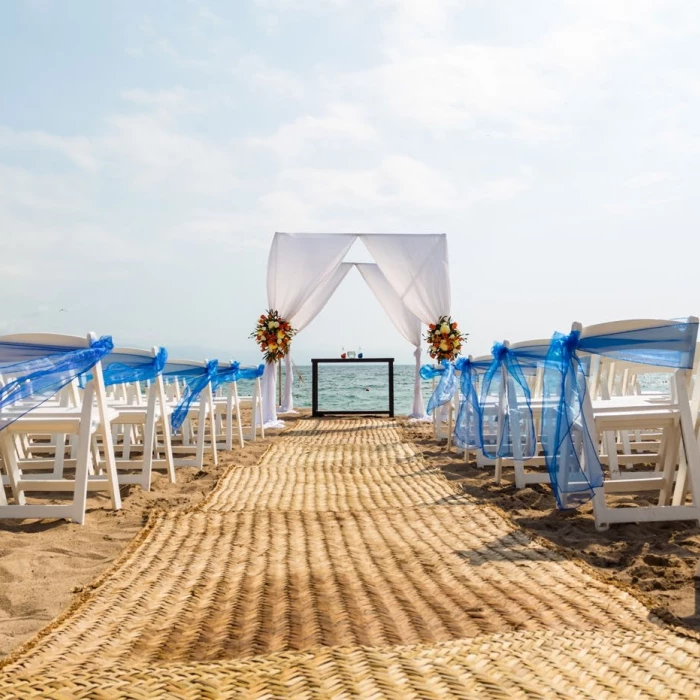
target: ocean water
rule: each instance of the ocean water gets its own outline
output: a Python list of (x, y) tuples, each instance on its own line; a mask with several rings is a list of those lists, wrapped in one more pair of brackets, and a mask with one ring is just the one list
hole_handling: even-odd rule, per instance
[[(386, 364), (352, 363), (319, 364), (319, 410), (388, 410), (388, 368)], [(396, 415), (408, 415), (412, 409), (415, 365), (394, 365), (394, 398)], [(310, 408), (312, 400), (311, 366), (297, 366), (294, 377), (293, 392), (295, 408)], [(422, 382), (426, 405), (432, 393), (431, 381)], [(250, 393), (250, 387), (241, 380), (239, 390), (243, 394)]]

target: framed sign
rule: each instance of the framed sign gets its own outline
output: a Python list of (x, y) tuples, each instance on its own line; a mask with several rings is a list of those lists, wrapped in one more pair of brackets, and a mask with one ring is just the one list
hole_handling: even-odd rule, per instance
[[(333, 358), (319, 358), (311, 360), (312, 366), (312, 416), (317, 417), (331, 415), (366, 414), (380, 414), (394, 417), (394, 358), (351, 358), (347, 359)], [(318, 390), (319, 382), (319, 364), (333, 364), (335, 363), (345, 364), (360, 363), (369, 363), (378, 364), (383, 363), (387, 365), (388, 375), (388, 379), (389, 405), (388, 410), (325, 410), (319, 407), (319, 394)]]

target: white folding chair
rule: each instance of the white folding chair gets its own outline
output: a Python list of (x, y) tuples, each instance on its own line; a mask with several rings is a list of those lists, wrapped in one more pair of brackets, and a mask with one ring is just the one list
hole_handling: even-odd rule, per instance
[[(110, 495), (112, 506), (116, 511), (122, 507), (111, 435), (111, 422), (115, 414), (108, 408), (101, 364), (98, 360), (90, 369), (92, 377), (86, 384), (80, 395), (76, 392), (79, 405), (61, 405), (61, 401), (49, 401), (44, 405), (34, 406), (31, 401), (19, 402), (4, 408), (1, 415), (3, 428), (0, 432), (0, 454), (7, 474), (0, 489), (0, 518), (66, 518), (80, 524), (84, 523), (87, 491), (106, 490)], [(13, 345), (37, 349), (52, 348), (47, 357), (89, 349), (97, 338), (91, 333), (86, 338), (66, 335), (32, 333), (0, 337), (0, 345)], [(55, 466), (57, 454), (63, 455), (64, 445), (53, 442), (54, 458), (46, 459), (42, 453), (42, 443), (35, 440), (35, 436), (49, 437), (57, 435), (70, 435), (75, 437), (75, 458), (70, 465), (62, 465), (58, 474)], [(30, 492), (72, 493), (72, 502), (68, 504), (27, 504), (25, 494)], [(94, 435), (100, 436), (103, 450), (103, 473), (96, 475), (91, 452), (91, 442)], [(76, 470), (71, 480), (62, 474), (63, 466), (71, 466)], [(8, 502), (4, 488), (6, 483), (11, 488), (13, 503)], [(36, 473), (36, 469), (51, 468), (51, 473)], [(9, 366), (7, 372), (16, 371)]]
[[(174, 360), (168, 359), (164, 375), (175, 381), (173, 395), (181, 398), (170, 401), (171, 410), (175, 410), (185, 402), (190, 402), (179, 436), (172, 435), (173, 443), (174, 466), (194, 466), (201, 470), (203, 468), (205, 452), (210, 452), (214, 465), (218, 464), (217, 447), (215, 429), (213, 393), (211, 383), (213, 372), (208, 375), (207, 370), (210, 363), (192, 360)], [(187, 387), (183, 390), (178, 383), (184, 380), (191, 383), (201, 380), (204, 385), (197, 396), (191, 396)]]
[[(593, 488), (593, 503), (596, 528), (604, 530), (614, 523), (684, 520), (700, 520), (700, 452), (696, 438), (688, 388), (692, 377), (692, 369), (682, 368), (671, 372), (672, 395), (663, 400), (636, 395), (593, 401), (589, 391), (584, 392), (582, 408), (582, 425), (599, 445), (604, 434), (622, 431), (662, 429), (668, 448), (661, 471), (639, 475), (633, 473), (613, 479), (605, 479), (603, 486)], [(581, 354), (585, 353), (586, 344), (592, 338), (629, 334), (634, 338), (627, 351), (628, 359), (633, 359), (636, 348), (641, 359), (645, 357), (645, 333), (649, 336), (648, 347), (653, 350), (655, 334), (658, 330), (686, 329), (688, 346), (692, 345), (689, 362), (692, 366), (697, 330), (697, 318), (690, 318), (685, 326), (676, 321), (658, 320), (632, 320), (601, 324), (584, 328), (576, 322), (571, 329), (580, 332)], [(615, 508), (607, 504), (606, 494), (632, 494), (641, 492), (658, 492), (658, 504), (653, 506), (643, 505), (633, 508)], [(586, 460), (592, 458), (583, 451), (583, 470), (587, 470)], [(684, 460), (678, 460), (679, 450), (683, 450)]]
[[(116, 462), (118, 470), (128, 470), (135, 473), (119, 473), (120, 484), (139, 484), (146, 492), (150, 490), (153, 470), (164, 470), (172, 484), (176, 481), (172, 449), (170, 418), (173, 408), (167, 403), (161, 370), (152, 368), (164, 351), (157, 346), (150, 351), (132, 348), (116, 348), (103, 361), (105, 380), (106, 385), (120, 388), (108, 402), (110, 406), (117, 414), (112, 423), (113, 439), (117, 456)], [(111, 383), (111, 368), (116, 368), (116, 376), (120, 384)], [(133, 458), (131, 452), (141, 452), (141, 458)], [(141, 382), (148, 384), (144, 393)]]
[[(547, 339), (537, 339), (510, 344), (505, 343), (513, 355), (527, 383), (530, 392), (529, 409), (522, 399), (516, 385), (516, 379), (510, 375), (506, 362), (501, 365), (503, 379), (500, 384), (499, 408), (498, 417), (500, 425), (504, 424), (507, 411), (510, 427), (512, 456), (496, 458), (494, 477), (497, 484), (501, 482), (503, 466), (513, 467), (516, 488), (522, 489), (528, 484), (549, 483), (549, 474), (541, 469), (547, 465), (542, 450), (541, 439), (539, 433), (542, 411), (542, 387), (544, 363), (551, 341)], [(522, 424), (532, 418), (534, 430), (534, 444), (529, 444), (531, 436), (524, 433)], [(526, 467), (540, 469), (535, 472), (526, 471)], [(528, 410), (531, 415), (525, 415)]]

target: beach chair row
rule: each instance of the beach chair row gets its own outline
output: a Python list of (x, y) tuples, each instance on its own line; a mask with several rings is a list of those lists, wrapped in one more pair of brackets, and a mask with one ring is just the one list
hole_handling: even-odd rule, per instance
[[(559, 507), (566, 510), (591, 500), (597, 529), (604, 530), (614, 523), (682, 520), (700, 521), (700, 419), (700, 388), (697, 317), (680, 320), (627, 320), (585, 327), (575, 322), (569, 334), (516, 343), (495, 343), (491, 356), (468, 357), (441, 368), (432, 403), (441, 405), (433, 411), (435, 435), (464, 450), (466, 460), (474, 460), (481, 468), (493, 468), (496, 481), (500, 482), (504, 469), (512, 468), (517, 489), (533, 483), (551, 484)], [(614, 507), (612, 496), (629, 495), (624, 507)]]
[[(260, 377), (263, 367), (244, 368), (235, 362), (172, 360), (160, 346), (147, 350), (114, 347), (110, 337), (31, 334), (0, 336), (0, 518), (65, 518), (81, 524), (85, 519), (87, 492), (106, 491), (115, 510), (121, 509), (120, 486), (134, 484), (150, 491), (153, 471), (162, 471), (172, 483), (176, 481), (176, 467), (189, 465), (202, 470), (207, 454), (216, 465), (219, 450), (232, 450), (234, 443), (243, 448), (245, 437), (254, 441), (259, 433), (263, 438)], [(252, 389), (249, 396), (240, 396), (239, 380), (248, 379)], [(243, 425), (243, 410), (250, 409), (250, 426)]]

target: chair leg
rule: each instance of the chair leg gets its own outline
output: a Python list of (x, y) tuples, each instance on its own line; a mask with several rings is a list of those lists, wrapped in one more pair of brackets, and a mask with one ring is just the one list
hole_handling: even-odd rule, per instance
[[(232, 450), (233, 436), (232, 431), (233, 433), (233, 388), (229, 386), (229, 394), (227, 398), (225, 418), (224, 422), (225, 428), (225, 449), (229, 451)], [(235, 386), (235, 381), (231, 384)]]
[(65, 451), (65, 434), (55, 434), (52, 441), (55, 447), (54, 458), (54, 467), (51, 475), (56, 478), (62, 478), (64, 465)]
[(206, 428), (206, 415), (207, 405), (204, 393), (200, 396), (199, 413), (199, 423), (196, 438), (196, 465), (199, 470), (203, 470), (205, 436)]
[[(674, 474), (676, 471), (676, 466), (679, 462), (679, 456), (678, 452), (681, 440), (680, 431), (675, 427), (666, 429), (669, 433), (673, 433), (677, 436), (672, 441), (670, 434), (667, 443), (668, 448), (665, 456), (663, 468), (664, 487), (660, 490), (659, 495), (658, 505), (667, 505), (672, 501), (672, 497)], [(685, 464), (685, 459), (681, 461)]]
[(142, 481), (141, 486), (144, 491), (150, 491), (152, 476), (152, 467), (155, 437), (155, 421), (156, 399), (156, 393), (153, 386), (149, 391), (147, 408), (146, 423), (143, 440), (142, 469)]
[(209, 412), (209, 421), (211, 436), (211, 444), (212, 456), (214, 465), (218, 464), (217, 438), (213, 394), (211, 384), (209, 384), (205, 390)]
[(605, 444), (608, 457), (609, 470), (613, 479), (617, 479), (620, 478), (619, 464), (618, 458), (616, 437), (614, 431), (606, 431), (603, 435), (603, 441)]
[(85, 519), (89, 466), (91, 458), (91, 434), (92, 428), (91, 424), (94, 389), (94, 381), (90, 380), (85, 387), (83, 397), (83, 407), (77, 444), (74, 492), (71, 519), (78, 524), (83, 524)]
[[(236, 415), (237, 431), (239, 442), (241, 449), (244, 448), (244, 440), (242, 422), (241, 411), (236, 383), (234, 381), (233, 386), (233, 399)], [(251, 420), (253, 424), (253, 428), (255, 431), (255, 406), (253, 406), (253, 412), (251, 416)]]
[(502, 459), (498, 457), (495, 461), (495, 466), (494, 479), (496, 484), (500, 484), (502, 476)]
[[(9, 483), (13, 496), (14, 502), (18, 505), (25, 505), (26, 501), (24, 493), (20, 488), (19, 483), (21, 480), (21, 472), (18, 465), (16, 445), (14, 440), (12, 440), (10, 436), (0, 433), (0, 437), (2, 437), (3, 447), (3, 457), (7, 473)], [(4, 486), (3, 488), (3, 497), (4, 495)]]
[(170, 482), (175, 484), (176, 478), (172, 448), (172, 439), (170, 423), (167, 412), (167, 404), (162, 376), (158, 376), (155, 383), (160, 405), (160, 418), (162, 427), (163, 439), (163, 446), (167, 470)]

